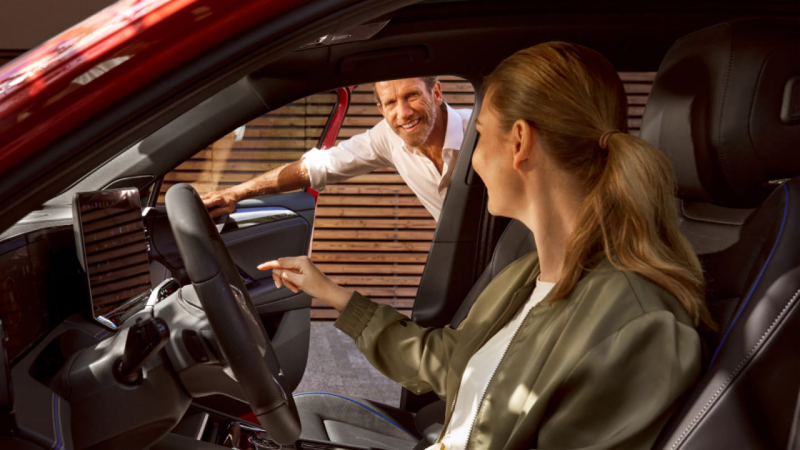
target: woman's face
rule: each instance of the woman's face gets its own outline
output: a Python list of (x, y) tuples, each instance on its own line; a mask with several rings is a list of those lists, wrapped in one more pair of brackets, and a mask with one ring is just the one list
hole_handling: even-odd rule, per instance
[(494, 109), (491, 102), (491, 92), (488, 93), (476, 123), (476, 128), (480, 136), (472, 157), (472, 164), (474, 169), (485, 183), (488, 193), (488, 211), (494, 215), (515, 218), (514, 213), (519, 210), (519, 199), (522, 188), (520, 175), (513, 165), (514, 157), (513, 153), (514, 141), (511, 137), (512, 131), (505, 131), (501, 129), (499, 118)]

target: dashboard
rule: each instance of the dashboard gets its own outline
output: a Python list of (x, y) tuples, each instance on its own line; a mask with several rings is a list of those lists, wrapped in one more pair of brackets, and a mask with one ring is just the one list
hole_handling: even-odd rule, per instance
[[(71, 218), (68, 222), (47, 220), (43, 222), (44, 227), (20, 234), (0, 242), (0, 322), (7, 338), (5, 345), (7, 357), (11, 366), (29, 349), (66, 319), (77, 313), (84, 313), (98, 309), (100, 314), (109, 310), (108, 306), (93, 307), (91, 300), (94, 296), (101, 302), (117, 305), (150, 287), (149, 258), (137, 196), (133, 209), (129, 208), (117, 217), (109, 217), (86, 224), (87, 239), (76, 240)], [(101, 209), (96, 206), (98, 199), (86, 197), (82, 206), (90, 221)]]
[(74, 244), (71, 227), (62, 226), (54, 229), (38, 231), (0, 243), (0, 310), (0, 320), (7, 338), (6, 349), (9, 362), (13, 365), (20, 356), (67, 317), (81, 309), (81, 300), (86, 298), (86, 286), (74, 276), (79, 274), (79, 268), (74, 251)]
[[(7, 340), (0, 345), (0, 364), (5, 350), (8, 373), (0, 366), (0, 429), (10, 416), (17, 436), (44, 448), (59, 448), (59, 443), (70, 442), (77, 448), (111, 440), (132, 424), (102, 422), (105, 418), (118, 416), (119, 404), (140, 404), (124, 412), (130, 423), (158, 427), (143, 435), (162, 435), (180, 419), (192, 401), (162, 354), (148, 364), (149, 381), (136, 389), (122, 388), (107, 379), (109, 359), (126, 346), (127, 326), (116, 331), (96, 319), (125, 307), (141, 288), (146, 292), (171, 276), (182, 286), (189, 283), (164, 207), (135, 208), (87, 220), (78, 240), (72, 205), (45, 205), (0, 234), (0, 322)], [(269, 334), (293, 391), (302, 376), (307, 349), (310, 297), (275, 288), (268, 274), (254, 269), (263, 260), (307, 252), (315, 202), (308, 194), (297, 193), (266, 201), (251, 201), (218, 226)], [(84, 211), (92, 214), (99, 209), (86, 203)], [(129, 257), (133, 263), (111, 267)], [(160, 399), (152, 404), (140, 405), (145, 399)], [(293, 329), (292, 333), (278, 333), (279, 328)], [(113, 300), (93, 305), (92, 299)]]

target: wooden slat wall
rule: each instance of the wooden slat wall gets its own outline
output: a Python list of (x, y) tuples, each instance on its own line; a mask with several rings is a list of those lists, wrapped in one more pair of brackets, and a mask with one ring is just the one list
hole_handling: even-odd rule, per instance
[(245, 125), (243, 133), (237, 138), (235, 130), (182, 164), (165, 176), (158, 202), (163, 203), (163, 197), (167, 189), (176, 183), (189, 182), (201, 193), (222, 189), (247, 181), (264, 172), (301, 158), (304, 152), (316, 146), (323, 129), (336, 102), (336, 94), (321, 94), (302, 99), (256, 119)]
[[(386, 168), (329, 187), (320, 195), (311, 258), (339, 284), (355, 289), (382, 303), (390, 304), (406, 314), (410, 313), (435, 229), (435, 222), (395, 170)], [(201, 193), (233, 185), (250, 179), (265, 171), (300, 158), (303, 152), (316, 145), (335, 101), (335, 94), (318, 94), (289, 105), (257, 119), (247, 125), (242, 139), (237, 141), (232, 133), (183, 164), (166, 176), (162, 193), (175, 182), (191, 181)], [(357, 88), (336, 143), (365, 131), (382, 119), (376, 106), (371, 84)], [(619, 73), (625, 85), (629, 103), (629, 126), (632, 134), (638, 135), (645, 104), (655, 73)], [(440, 77), (446, 101), (454, 108), (473, 108), (474, 94), (471, 84), (457, 77)], [(331, 320), (337, 317), (337, 312), (315, 299), (311, 317), (320, 320)]]
[(627, 96), (628, 104), (628, 120), (629, 132), (633, 135), (638, 136), (642, 121), (642, 117), (645, 105), (655, 78), (656, 72), (619, 72), (620, 77), (623, 82)]

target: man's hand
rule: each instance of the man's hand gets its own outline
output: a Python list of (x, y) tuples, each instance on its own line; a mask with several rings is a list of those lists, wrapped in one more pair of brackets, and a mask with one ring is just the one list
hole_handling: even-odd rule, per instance
[(258, 266), (258, 270), (273, 270), (272, 276), (276, 287), (280, 288), (282, 284), (295, 293), (301, 290), (312, 297), (326, 302), (341, 312), (349, 301), (352, 293), (338, 285), (318, 269), (312, 261), (306, 256), (299, 257), (292, 257), (282, 258), (264, 263)]
[(224, 190), (222, 191), (218, 191), (210, 192), (202, 196), (201, 198), (205, 206), (209, 211), (212, 218), (218, 217), (224, 215), (229, 214), (235, 211), (236, 205), (239, 199), (231, 191)]

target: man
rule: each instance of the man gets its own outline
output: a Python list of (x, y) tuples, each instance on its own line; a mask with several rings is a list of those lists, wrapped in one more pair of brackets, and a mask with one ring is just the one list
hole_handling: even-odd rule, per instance
[(249, 198), (309, 187), (321, 191), (330, 183), (334, 183), (384, 167), (394, 167), (437, 222), (469, 119), (472, 110), (454, 110), (444, 103), (441, 85), (435, 77), (426, 77), (379, 82), (374, 84), (377, 106), (385, 119), (366, 132), (351, 138), (328, 150), (311, 149), (299, 160), (265, 173), (249, 181), (227, 189), (206, 194), (201, 198), (213, 217), (233, 212), (237, 202)]

